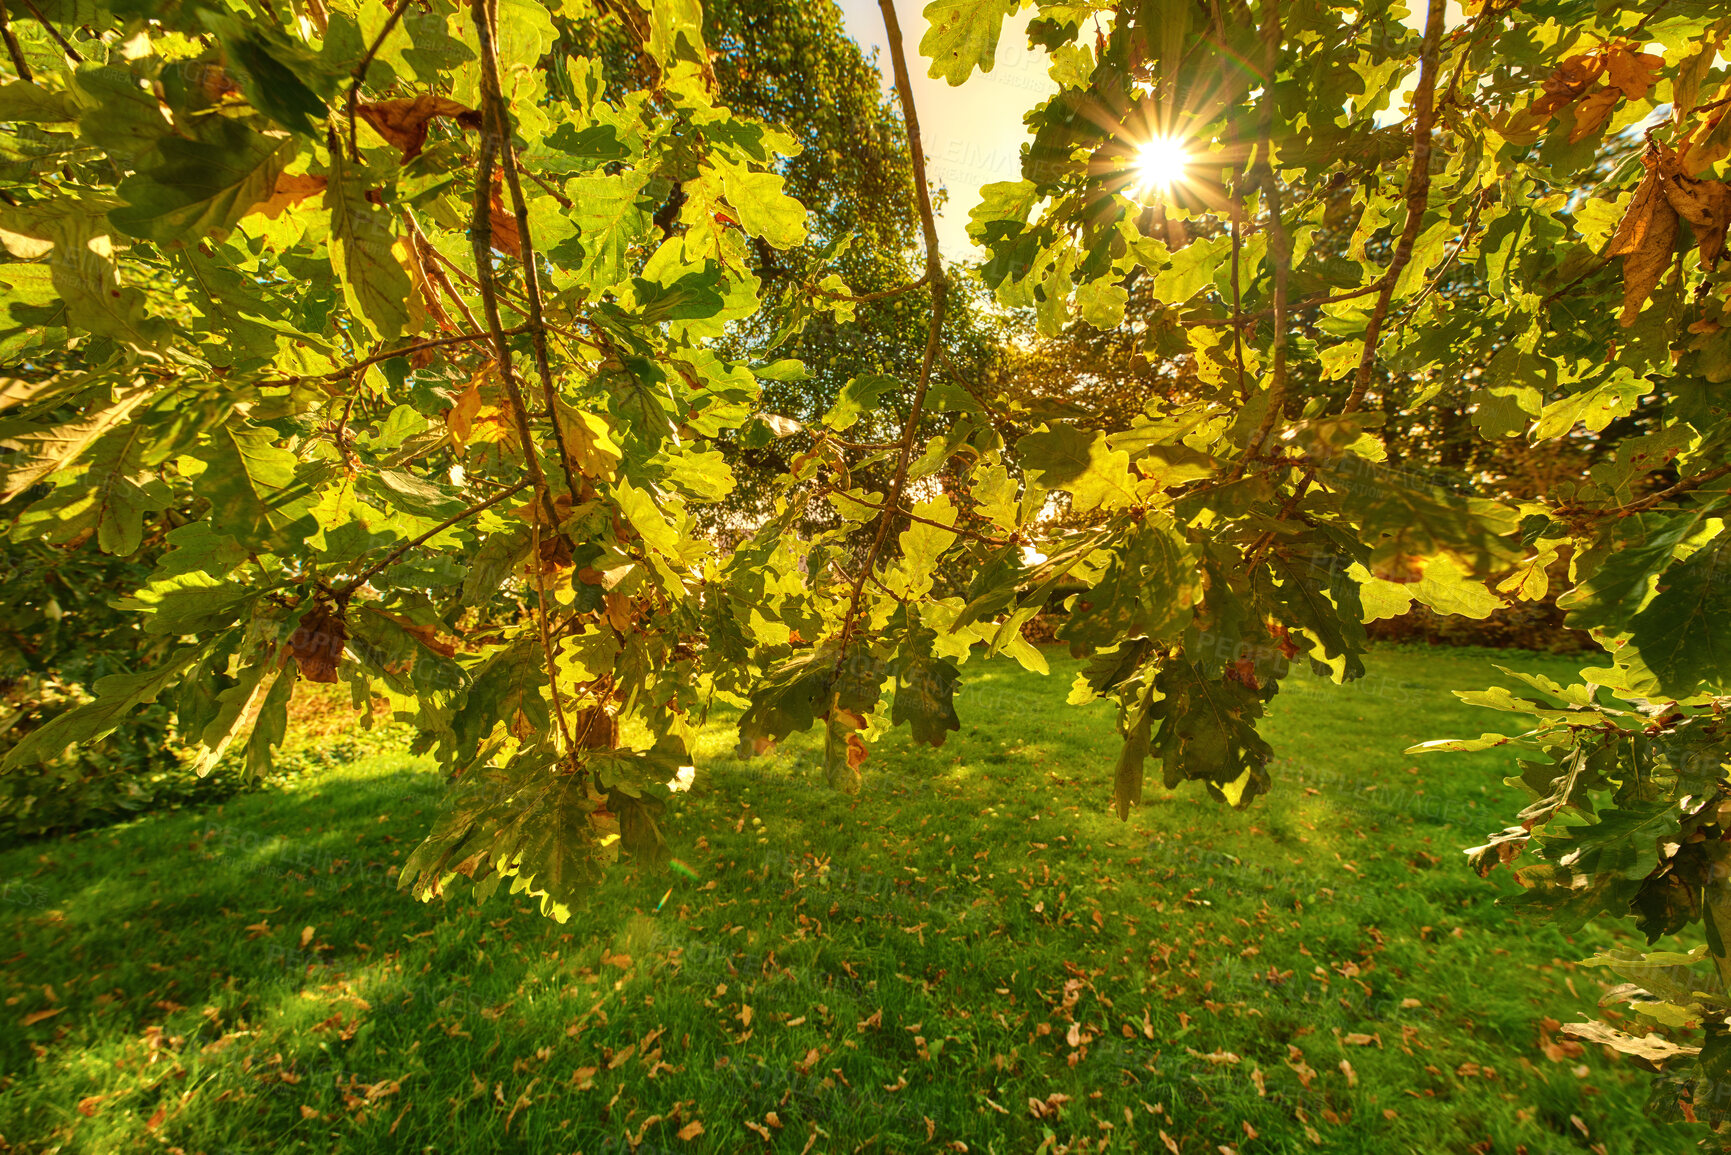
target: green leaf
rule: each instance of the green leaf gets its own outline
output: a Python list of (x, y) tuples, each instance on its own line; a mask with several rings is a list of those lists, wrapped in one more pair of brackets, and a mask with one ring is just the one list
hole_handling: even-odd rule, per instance
[(609, 288), (626, 278), (629, 247), (645, 234), (651, 218), (638, 204), (647, 178), (633, 169), (615, 175), (588, 175), (575, 177), (565, 183), (565, 194), (575, 205), (573, 213), (583, 251), (583, 262), (579, 275), (594, 291)]
[(804, 244), (807, 234), (806, 211), (799, 201), (783, 192), (785, 177), (779, 173), (749, 170), (729, 165), (722, 168), (724, 186), (728, 202), (735, 212), (740, 227), (751, 236), (760, 237), (776, 249), (789, 249)]
[(933, 0), (923, 11), (929, 26), (919, 45), (920, 53), (932, 61), (929, 76), (945, 78), (950, 85), (957, 86), (967, 80), (977, 65), (984, 73), (992, 70), (1004, 19), (1020, 8), (1020, 0)]
[(316, 121), (323, 121), (328, 113), (326, 105), (301, 77), (317, 69), (316, 58), (304, 45), (262, 22), (243, 25), (236, 19), (214, 21), (224, 44), (230, 69), (251, 105), (286, 128), (311, 138), (317, 135)]
[(112, 674), (95, 682), (95, 700), (63, 712), (23, 737), (0, 764), (0, 770), (11, 770), (22, 765), (55, 760), (70, 744), (96, 741), (108, 735), (137, 707), (152, 703), (165, 690), (176, 685), (199, 651), (194, 647), (177, 652), (155, 670), (131, 674)]
[(109, 219), (120, 231), (164, 245), (189, 245), (210, 234), (220, 239), (239, 219), (271, 195), (278, 177), (296, 153), (296, 145), (252, 131), (237, 121), (217, 118), (200, 138), (165, 137), (158, 146), (158, 163), (121, 181), (117, 192), (128, 203), (109, 212)]
[(214, 529), (246, 542), (267, 542), (307, 513), (310, 503), (310, 490), (296, 478), (296, 459), (292, 453), (276, 444), (275, 431), (236, 420), (211, 432), (208, 448), (200, 451), (208, 467), (199, 476), (198, 494), (211, 503), (210, 521)]
[(933, 630), (921, 629), (903, 641), (893, 666), (896, 684), (891, 713), (891, 725), (908, 724), (913, 741), (937, 747), (943, 745), (948, 732), (959, 730), (959, 720), (954, 707), (955, 691), (960, 677), (958, 668), (947, 659), (935, 657), (932, 652)]
[(1162, 697), (1149, 707), (1150, 715), (1161, 723), (1152, 748), (1162, 760), (1168, 790), (1185, 781), (1202, 781), (1212, 795), (1241, 809), (1271, 786), (1266, 767), (1273, 751), (1254, 729), (1276, 687), (1272, 680), (1259, 688), (1229, 674), (1211, 679), (1184, 657), (1165, 663), (1154, 682)]
[(78, 103), (67, 94), (48, 90), (34, 83), (20, 80), (0, 85), (0, 122), (57, 123), (76, 121), (81, 113)]
[(1629, 640), (1657, 681), (1660, 693), (1673, 698), (1687, 697), (1704, 688), (1721, 693), (1731, 682), (1731, 531), (1722, 530), (1709, 543), (1665, 571), (1651, 600), (1629, 622)]
[(330, 262), (342, 285), (348, 306), (359, 316), (377, 339), (394, 343), (409, 326), (409, 304), (413, 291), (412, 281), (396, 254), (396, 241), (391, 213), (367, 199), (367, 189), (375, 182), (367, 172), (347, 161), (339, 154), (333, 157), (324, 203), (330, 214)]
[(878, 374), (867, 374), (850, 379), (840, 392), (835, 403), (823, 417), (823, 424), (839, 432), (849, 429), (874, 408), (878, 398), (885, 393), (899, 390), (902, 384), (894, 377)]
[(1135, 494), (1128, 467), (1128, 452), (1109, 448), (1106, 434), (1098, 431), (1084, 431), (1065, 424), (1059, 424), (1042, 431), (1027, 435), (1017, 442), (1016, 450), (1031, 478), (1047, 489), (1062, 489), (1071, 492), (1073, 508), (1079, 513), (1098, 508), (1112, 509), (1134, 504)]

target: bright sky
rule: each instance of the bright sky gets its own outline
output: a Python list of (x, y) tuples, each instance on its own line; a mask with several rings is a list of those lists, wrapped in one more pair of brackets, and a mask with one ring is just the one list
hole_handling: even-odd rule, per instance
[[(940, 247), (949, 259), (970, 259), (984, 255), (965, 235), (970, 210), (979, 202), (978, 189), (987, 183), (1020, 179), (1020, 148), (1026, 136), (1022, 116), (1056, 91), (1044, 52), (1028, 48), (1025, 29), (1031, 10), (1006, 22), (991, 73), (976, 73), (959, 88), (927, 75), (929, 63), (917, 50), (927, 27), (919, 0), (905, 0), (898, 8), (931, 177), (949, 196), (938, 217)], [(839, 0), (848, 30), (866, 49), (877, 48), (886, 92), (893, 90), (887, 36), (876, 0)]]
[[(1020, 149), (1027, 135), (1022, 116), (1056, 91), (1045, 52), (1028, 47), (1025, 28), (1034, 13), (1030, 8), (1005, 23), (991, 73), (976, 73), (960, 88), (926, 75), (930, 64), (917, 50), (927, 26), (921, 0), (903, 0), (898, 9), (931, 176), (949, 197), (938, 218), (940, 246), (950, 260), (984, 257), (965, 234), (969, 213), (979, 202), (978, 188), (988, 183), (1020, 179)], [(893, 89), (887, 38), (877, 0), (838, 0), (849, 33), (868, 50), (877, 48), (886, 93)], [(1415, 0), (1405, 22), (1416, 30), (1423, 27), (1425, 3)], [(1448, 0), (1445, 24), (1451, 29), (1464, 18), (1457, 0)], [(1387, 120), (1399, 120), (1398, 108), (1416, 80), (1414, 74), (1396, 96)]]

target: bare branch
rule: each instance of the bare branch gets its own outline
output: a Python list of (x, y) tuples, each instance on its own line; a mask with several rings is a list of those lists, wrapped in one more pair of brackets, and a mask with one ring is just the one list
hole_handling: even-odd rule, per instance
[[(512, 364), (509, 342), (500, 318), (498, 296), (492, 258), (491, 187), (498, 147), (504, 136), (497, 119), (498, 106), (494, 101), (483, 99), (483, 119), (472, 209), (470, 235), (485, 319), (493, 339), (500, 370), (524, 456), (526, 468), (549, 526), (558, 526), (558, 515), (538, 458), (533, 431)], [(471, 9), (483, 58), (494, 56), (495, 13), (486, 0), (471, 0)]]
[(528, 486), (530, 482), (525, 480), (498, 493), (484, 501), (448, 518), (432, 529), (399, 547), (382, 560), (361, 573), (335, 595), (339, 603), (346, 603), (355, 591), (376, 575), (393, 564), (407, 552), (422, 545), (447, 529), (505, 500)]
[(855, 579), (843, 625), (837, 661), (840, 665), (856, 627), (858, 612), (866, 578), (872, 571), (888, 535), (892, 513), (900, 506), (912, 452), (935, 362), (939, 354), (947, 291), (927, 179), (926, 166), (917, 113), (894, 0), (878, 0), (888, 38), (895, 82), (906, 131), (925, 249), (925, 280), (932, 289), (932, 312), (917, 385), (903, 433), (897, 466), (879, 518), (876, 535), (863, 561), (862, 573)]
[(490, 106), (492, 130), (497, 133), (505, 181), (512, 200), (523, 268), (528, 311), (528, 325), (536, 367), (551, 425), (552, 437), (571, 498), (575, 502), (580, 489), (564, 439), (558, 416), (558, 391), (553, 378), (547, 345), (547, 324), (544, 314), (536, 255), (532, 242), (526, 200), (522, 191), (511, 134), (510, 116), (503, 94), (495, 47), (490, 36), (483, 41), (481, 90), (483, 105)]
[(1376, 358), (1378, 341), (1397, 283), (1412, 254), (1429, 201), (1435, 86), (1446, 5), (1445, 0), (1429, 0), (1421, 57), (1419, 78), (1414, 93), (1414, 139), (1406, 199), (1407, 217), (1391, 261), (1380, 282), (1378, 298), (1368, 321), (1355, 383), (1342, 412), (1356, 411), (1367, 391)]
[(3, 38), (19, 79), (28, 82), (33, 82), (33, 75), (19, 42), (12, 29), (5, 6), (4, 0), (0, 0), (0, 38)]

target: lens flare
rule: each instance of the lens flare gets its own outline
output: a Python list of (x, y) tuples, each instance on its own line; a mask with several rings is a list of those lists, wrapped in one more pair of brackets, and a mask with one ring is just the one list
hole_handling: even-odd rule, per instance
[(1155, 137), (1138, 148), (1133, 168), (1135, 175), (1135, 189), (1138, 195), (1165, 193), (1185, 178), (1191, 158), (1182, 141), (1168, 137)]

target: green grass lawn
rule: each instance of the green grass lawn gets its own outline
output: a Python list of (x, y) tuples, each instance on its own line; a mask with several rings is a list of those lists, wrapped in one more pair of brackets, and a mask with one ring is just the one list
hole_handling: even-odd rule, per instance
[(1469, 652), (1379, 651), (1366, 681), (1342, 689), (1295, 675), (1272, 707), (1275, 791), (1242, 813), (1156, 785), (1126, 825), (1110, 811), (1116, 740), (1109, 707), (1063, 705), (1076, 665), (1055, 652), (1046, 680), (1003, 662), (966, 665), (962, 732), (936, 751), (893, 738), (875, 747), (859, 797), (829, 792), (809, 742), (742, 763), (718, 724), (668, 837), (695, 874), (616, 872), (561, 926), (517, 896), (425, 906), (394, 889), (394, 873), (436, 808), (438, 775), (409, 757), (373, 757), (199, 813), (171, 814), (0, 853), (0, 964), (7, 1027), (0, 1035), (0, 1151), (367, 1152), (835, 1151), (1684, 1152), (1705, 1129), (1658, 1129), (1643, 1119), (1646, 1074), (1555, 1038), (1556, 1023), (1592, 1014), (1603, 976), (1573, 963), (1612, 937), (1602, 930), (1574, 936), (1511, 919), (1459, 855), (1520, 808), (1495, 755), (1403, 756), (1414, 741), (1494, 730), (1511, 718), (1458, 703), (1446, 691), (1490, 684), (1495, 660), (1568, 679), (1569, 660)]

